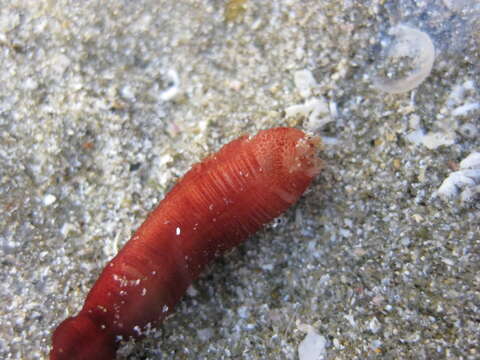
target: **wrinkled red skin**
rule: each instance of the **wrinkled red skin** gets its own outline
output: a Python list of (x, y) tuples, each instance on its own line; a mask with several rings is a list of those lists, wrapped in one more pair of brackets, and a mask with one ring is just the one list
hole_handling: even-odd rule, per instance
[(83, 308), (78, 315), (67, 319), (58, 326), (52, 337), (51, 360), (102, 360), (115, 359), (119, 338), (140, 337), (139, 332), (149, 324), (153, 327), (159, 324), (172, 310), (192, 282), (215, 257), (238, 244), (283, 212), (301, 196), (321, 167), (321, 162), (316, 156), (318, 140), (307, 137), (302, 131), (292, 128), (276, 128), (259, 132), (254, 138), (244, 136), (225, 145), (221, 150), (195, 165), (176, 185), (135, 233), (132, 238), (106, 266), (86, 298)]

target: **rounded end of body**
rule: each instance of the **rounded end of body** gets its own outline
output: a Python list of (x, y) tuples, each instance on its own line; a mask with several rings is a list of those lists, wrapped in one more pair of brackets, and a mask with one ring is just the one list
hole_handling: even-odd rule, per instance
[(280, 127), (259, 132), (255, 138), (257, 141), (257, 158), (261, 166), (269, 170), (273, 169), (273, 173), (278, 173), (279, 178), (306, 178), (311, 179), (317, 175), (323, 167), (323, 163), (319, 158), (318, 153), (321, 148), (321, 141), (319, 137), (306, 135), (303, 131), (293, 128)]
[(309, 177), (313, 178), (322, 170), (323, 166), (323, 161), (319, 158), (318, 153), (321, 148), (322, 150), (322, 145), (320, 137), (316, 136), (311, 136), (304, 134), (304, 136), (296, 142), (294, 154), (293, 158), (290, 164), (292, 171), (300, 171)]
[(52, 348), (50, 354), (50, 360), (104, 360), (115, 359), (116, 355), (116, 346), (114, 336), (104, 329), (86, 314), (80, 314), (77, 316), (68, 318), (59, 325), (54, 332), (52, 338)]

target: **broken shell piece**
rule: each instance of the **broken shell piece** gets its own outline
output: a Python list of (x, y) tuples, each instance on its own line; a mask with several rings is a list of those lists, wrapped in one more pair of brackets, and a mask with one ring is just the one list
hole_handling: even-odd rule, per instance
[[(285, 113), (286, 117), (291, 117), (300, 116), (307, 117), (308, 121), (306, 127), (309, 131), (313, 132), (317, 131), (327, 124), (334, 120), (330, 113), (330, 106), (324, 98), (312, 98), (307, 100), (304, 104), (299, 104), (293, 105), (285, 109)], [(335, 109), (336, 112), (336, 106)]]
[(169, 86), (160, 93), (160, 99), (164, 101), (169, 101), (176, 97), (180, 91), (180, 81), (178, 73), (173, 69), (171, 69), (167, 71), (166, 76), (167, 77)]
[(480, 152), (473, 152), (468, 156), (460, 162), (460, 169), (480, 169)]
[(376, 65), (377, 71), (374, 81), (374, 86), (380, 90), (390, 93), (401, 93), (409, 91), (415, 88), (424, 81), (431, 71), (435, 57), (435, 49), (432, 41), (428, 34), (415, 28), (401, 24), (391, 28), (388, 33), (394, 37), (386, 49), (385, 54)]
[(455, 133), (449, 132), (448, 133), (442, 132), (431, 132), (424, 135), (421, 139), (424, 146), (432, 150), (437, 148), (441, 146), (449, 146), (455, 143)]
[(473, 152), (463, 160), (459, 164), (460, 169), (450, 174), (443, 182), (434, 195), (438, 195), (444, 199), (448, 199), (457, 196), (460, 192), (462, 202), (470, 201), (476, 198), (480, 195), (480, 152)]
[(326, 344), (326, 338), (318, 333), (315, 328), (307, 324), (297, 324), (299, 330), (307, 333), (306, 337), (300, 342), (298, 349), (298, 355), (300, 360), (321, 360), (325, 359), (327, 355)]
[(301, 96), (305, 99), (311, 96), (312, 88), (316, 87), (317, 85), (312, 73), (308, 69), (305, 69), (294, 72), (294, 81), (295, 85), (299, 92)]

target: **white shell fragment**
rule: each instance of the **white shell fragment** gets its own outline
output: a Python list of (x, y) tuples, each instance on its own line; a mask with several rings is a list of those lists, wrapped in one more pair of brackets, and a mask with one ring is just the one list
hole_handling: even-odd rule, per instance
[(300, 94), (305, 99), (311, 96), (312, 90), (317, 84), (312, 73), (307, 69), (302, 69), (294, 73), (294, 83)]
[(452, 115), (455, 116), (465, 116), (469, 113), (474, 111), (480, 109), (480, 103), (468, 103), (466, 104), (465, 104), (456, 108), (452, 111)]
[(160, 94), (160, 99), (164, 101), (169, 101), (173, 99), (179, 94), (180, 90), (180, 79), (178, 73), (173, 69), (171, 69), (166, 72), (166, 77), (170, 83), (170, 85), (167, 89), (163, 90)]
[(421, 140), (424, 146), (431, 150), (436, 149), (441, 146), (449, 146), (454, 144), (455, 142), (455, 134), (451, 133), (437, 132), (430, 132), (423, 136)]
[(321, 360), (325, 359), (327, 355), (326, 350), (326, 341), (325, 337), (319, 334), (312, 326), (304, 324), (298, 324), (297, 327), (302, 331), (307, 333), (306, 337), (302, 341), (299, 346), (298, 350), (299, 360)]
[[(331, 122), (334, 122), (339, 115), (337, 104), (333, 101), (327, 101), (324, 97), (316, 95), (316, 89), (318, 85), (311, 71), (307, 69), (302, 69), (294, 72), (293, 77), (294, 83), (297, 90), (300, 95), (304, 100), (304, 102), (300, 104), (295, 104), (285, 108), (285, 114), (287, 118), (300, 116), (306, 119), (304, 126), (307, 131), (312, 132), (318, 132), (326, 125)], [(334, 138), (325, 139), (322, 136), (323, 143), (332, 145), (338, 141)]]
[(334, 120), (330, 113), (330, 106), (324, 98), (312, 98), (307, 100), (306, 100), (304, 104), (299, 104), (293, 105), (285, 109), (286, 117), (290, 117), (301, 116), (308, 118), (308, 121), (306, 125), (307, 130), (312, 131), (312, 132), (317, 131), (330, 122)]
[(468, 156), (460, 162), (460, 169), (480, 169), (480, 152), (473, 152)]
[(45, 206), (49, 206), (54, 203), (55, 203), (57, 199), (54, 195), (50, 194), (48, 194), (43, 198), (43, 202)]
[(473, 200), (477, 194), (480, 194), (480, 152), (473, 152), (463, 160), (459, 164), (460, 169), (450, 174), (443, 182), (435, 194), (436, 195), (444, 199), (450, 199), (460, 194), (462, 202), (468, 202)]
[(374, 81), (375, 87), (382, 91), (390, 93), (400, 93), (407, 92), (415, 88), (427, 78), (432, 69), (435, 57), (435, 49), (432, 41), (428, 34), (415, 28), (401, 24), (390, 29), (388, 34), (394, 37), (386, 50), (386, 54), (381, 63), (377, 65), (378, 71)]

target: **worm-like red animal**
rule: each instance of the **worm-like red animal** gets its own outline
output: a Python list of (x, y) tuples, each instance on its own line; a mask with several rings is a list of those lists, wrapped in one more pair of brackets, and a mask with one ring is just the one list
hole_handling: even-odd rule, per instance
[(158, 325), (170, 312), (205, 266), (222, 253), (238, 244), (283, 212), (301, 196), (322, 166), (317, 154), (318, 139), (309, 137), (301, 131), (293, 128), (280, 127), (262, 131), (253, 137), (243, 136), (224, 146), (221, 150), (195, 165), (172, 189), (121, 250), (107, 265), (89, 293), (79, 314), (62, 322), (53, 333), (50, 360), (102, 360), (115, 359), (119, 338), (137, 337), (145, 327)]

